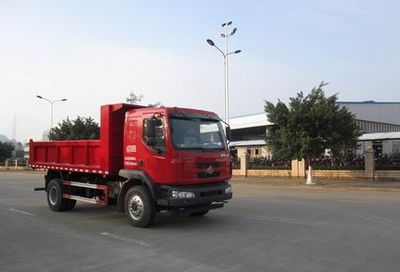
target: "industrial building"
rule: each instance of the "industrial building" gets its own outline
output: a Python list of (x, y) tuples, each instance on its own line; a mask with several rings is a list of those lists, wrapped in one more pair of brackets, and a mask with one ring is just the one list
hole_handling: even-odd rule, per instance
[(364, 133), (387, 132), (393, 132), (400, 131), (400, 102), (378, 102), (372, 101), (356, 102), (352, 102), (340, 101), (336, 103), (341, 106), (345, 107), (356, 116), (357, 125)]
[[(371, 101), (357, 102), (337, 101), (338, 105), (346, 108), (356, 116), (356, 124), (363, 134), (359, 139), (359, 143), (356, 152), (362, 155), (366, 149), (373, 149), (378, 156), (383, 154), (400, 153), (400, 102), (379, 102)], [(246, 149), (249, 156), (254, 157), (271, 155), (266, 145), (265, 138), (266, 129), (271, 124), (267, 119), (266, 112), (259, 113), (230, 118), (230, 123), (232, 134), (232, 141), (230, 145), (234, 154), (241, 147)]]

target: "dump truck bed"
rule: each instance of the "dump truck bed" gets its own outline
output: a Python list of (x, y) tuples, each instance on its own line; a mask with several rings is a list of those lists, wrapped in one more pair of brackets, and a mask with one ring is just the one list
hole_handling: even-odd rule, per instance
[(74, 140), (38, 142), (30, 140), (29, 163), (32, 168), (42, 168), (102, 174), (118, 175), (119, 170), (123, 168), (123, 153), (124, 125), (125, 115), (127, 111), (141, 108), (145, 106), (126, 104), (114, 104), (110, 105), (105, 105), (101, 107), (101, 115), (100, 136), (100, 140)]
[(30, 142), (30, 166), (34, 168), (42, 168), (82, 172), (108, 174), (109, 171), (102, 162), (104, 159), (100, 140), (85, 140), (83, 141), (68, 141)]

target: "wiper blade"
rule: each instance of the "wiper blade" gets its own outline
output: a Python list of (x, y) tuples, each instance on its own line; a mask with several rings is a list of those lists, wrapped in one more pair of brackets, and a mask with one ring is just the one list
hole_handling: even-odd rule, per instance
[(182, 147), (182, 146), (179, 148), (184, 149), (201, 149), (201, 150), (205, 148), (201, 147)]
[(181, 147), (181, 149), (186, 150), (199, 150), (203, 152), (216, 150), (220, 150), (218, 149), (213, 148), (197, 147)]

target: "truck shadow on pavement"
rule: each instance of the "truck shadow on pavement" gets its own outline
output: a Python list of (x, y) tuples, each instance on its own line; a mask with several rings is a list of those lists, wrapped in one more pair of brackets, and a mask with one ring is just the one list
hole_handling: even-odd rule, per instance
[(162, 213), (157, 215), (151, 228), (158, 229), (168, 229), (170, 228), (183, 230), (182, 229), (208, 228), (221, 227), (226, 226), (227, 223), (225, 218), (222, 218), (216, 215), (211, 213), (201, 217), (194, 217), (187, 215), (171, 215), (167, 213)]
[[(195, 217), (188, 215), (172, 215), (167, 212), (158, 213), (155, 218), (153, 224), (148, 229), (178, 229), (178, 230), (202, 228), (209, 228), (222, 227), (227, 224), (227, 217), (221, 217), (211, 211), (208, 214), (200, 217)], [(69, 217), (71, 219), (79, 221), (96, 221), (99, 223), (118, 225), (122, 226), (126, 225), (131, 226), (123, 213), (119, 213), (115, 206), (102, 207), (79, 203), (73, 210), (67, 212), (57, 213), (57, 214)], [(48, 209), (41, 209), (41, 213), (51, 214), (55, 213)]]

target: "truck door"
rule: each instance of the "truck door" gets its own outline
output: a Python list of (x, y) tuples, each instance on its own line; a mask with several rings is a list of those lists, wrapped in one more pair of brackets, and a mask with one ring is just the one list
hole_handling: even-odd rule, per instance
[[(136, 114), (134, 113), (128, 116), (126, 127), (127, 125), (125, 156), (125, 168), (143, 171), (154, 181), (161, 182), (168, 179), (168, 167), (166, 157), (167, 152), (166, 143), (166, 136), (165, 121), (163, 116), (156, 116), (153, 114)], [(147, 139), (143, 133), (143, 127), (146, 119), (156, 118), (159, 120), (159, 124), (156, 128), (156, 134), (154, 139)]]

